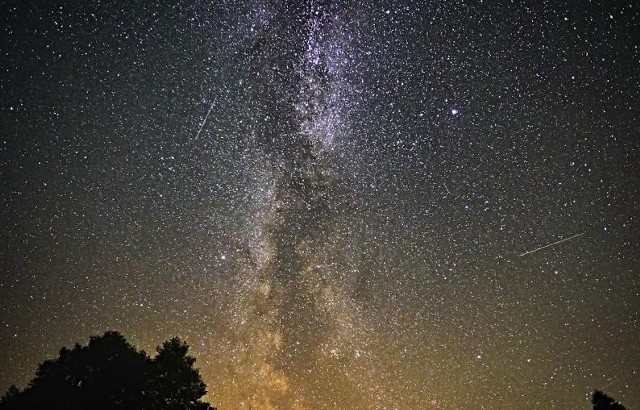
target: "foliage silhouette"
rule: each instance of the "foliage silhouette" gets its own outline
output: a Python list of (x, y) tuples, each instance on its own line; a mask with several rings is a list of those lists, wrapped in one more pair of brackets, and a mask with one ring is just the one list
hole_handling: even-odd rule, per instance
[(209, 404), (199, 400), (207, 392), (198, 370), (194, 368), (195, 358), (187, 355), (188, 345), (177, 338), (164, 342), (157, 350), (157, 355), (152, 359), (143, 351), (139, 351), (129, 344), (121, 334), (115, 331), (110, 331), (101, 336), (92, 336), (87, 346), (75, 345), (73, 349), (62, 348), (57, 359), (44, 361), (39, 367), (34, 378), (23, 391), (11, 386), (0, 402), (0, 410), (25, 409), (59, 409), (80, 410), (89, 409), (104, 410), (111, 409), (198, 410), (214, 410)]
[(626, 408), (614, 399), (608, 396), (604, 392), (597, 390), (595, 390), (592, 397), (593, 410), (626, 410)]

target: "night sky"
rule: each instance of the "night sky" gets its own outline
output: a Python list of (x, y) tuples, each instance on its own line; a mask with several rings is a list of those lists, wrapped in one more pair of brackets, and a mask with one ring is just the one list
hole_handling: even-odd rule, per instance
[(40, 362), (56, 356), (59, 349), (114, 328), (147, 353), (175, 334), (188, 341), (210, 392), (205, 398), (221, 409), (588, 409), (592, 389), (601, 388), (630, 408), (640, 409), (640, 7), (635, 1), (306, 1), (264, 0), (199, 2), (2, 0), (0, 4), (0, 391), (28, 383)]

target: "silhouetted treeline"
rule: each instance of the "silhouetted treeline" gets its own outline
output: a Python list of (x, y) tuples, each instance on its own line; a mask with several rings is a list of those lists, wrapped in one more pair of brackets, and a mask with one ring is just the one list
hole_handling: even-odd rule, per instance
[(625, 407), (614, 399), (608, 396), (601, 391), (595, 390), (592, 397), (593, 410), (626, 410), (626, 407)]
[[(118, 332), (110, 331), (101, 336), (92, 336), (87, 346), (75, 345), (73, 349), (61, 348), (58, 359), (46, 361), (39, 365), (35, 376), (23, 391), (12, 385), (0, 400), (0, 410), (51, 409), (82, 410), (216, 410), (207, 403), (200, 400), (206, 393), (206, 387), (194, 365), (196, 359), (188, 355), (188, 345), (176, 337), (167, 341), (157, 348), (157, 355), (151, 359), (144, 351), (138, 351)], [(624, 406), (601, 391), (595, 390), (592, 397), (593, 410), (627, 410)]]
[(109, 331), (103, 335), (91, 337), (88, 346), (75, 345), (73, 349), (62, 348), (57, 359), (44, 361), (39, 367), (34, 378), (23, 391), (12, 385), (0, 402), (0, 410), (31, 409), (104, 410), (108, 409), (165, 410), (216, 410), (206, 403), (199, 400), (207, 392), (198, 370), (194, 368), (195, 358), (187, 355), (188, 345), (177, 338), (164, 342), (157, 350), (157, 355), (151, 359), (144, 351), (137, 351), (119, 332)]

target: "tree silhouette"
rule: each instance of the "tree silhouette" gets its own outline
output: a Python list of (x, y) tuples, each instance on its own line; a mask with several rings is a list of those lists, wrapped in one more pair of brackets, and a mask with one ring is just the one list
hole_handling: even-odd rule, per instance
[(187, 355), (188, 345), (176, 337), (163, 343), (162, 347), (157, 348), (158, 353), (153, 362), (154, 372), (153, 384), (156, 388), (157, 395), (154, 399), (154, 408), (171, 409), (209, 409), (210, 405), (197, 400), (206, 393), (206, 388), (197, 369), (192, 368), (196, 359)]
[(73, 349), (62, 348), (57, 359), (44, 361), (39, 367), (34, 378), (22, 392), (13, 385), (0, 402), (0, 410), (40, 408), (63, 408), (71, 410), (95, 409), (100, 410), (112, 409), (205, 410), (214, 410), (209, 404), (199, 401), (206, 392), (206, 387), (197, 370), (193, 368), (196, 359), (187, 355), (188, 345), (177, 338), (171, 339), (157, 349), (158, 353), (155, 358), (151, 358), (143, 351), (138, 351), (118, 332), (110, 331), (101, 336), (92, 336), (87, 346), (75, 345)]
[(626, 410), (626, 408), (614, 399), (608, 396), (603, 392), (599, 390), (595, 390), (592, 397), (593, 410)]

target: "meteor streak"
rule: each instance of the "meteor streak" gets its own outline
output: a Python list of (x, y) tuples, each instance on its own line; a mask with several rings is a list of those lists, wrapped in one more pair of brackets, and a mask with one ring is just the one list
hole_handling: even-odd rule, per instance
[(215, 102), (213, 103), (212, 103), (196, 135), (194, 139), (195, 142), (198, 138), (214, 106)]
[(544, 249), (553, 246), (570, 240), (584, 235), (586, 233), (582, 233), (576, 234), (570, 237), (559, 240), (548, 244), (523, 253), (518, 256), (522, 257)]

